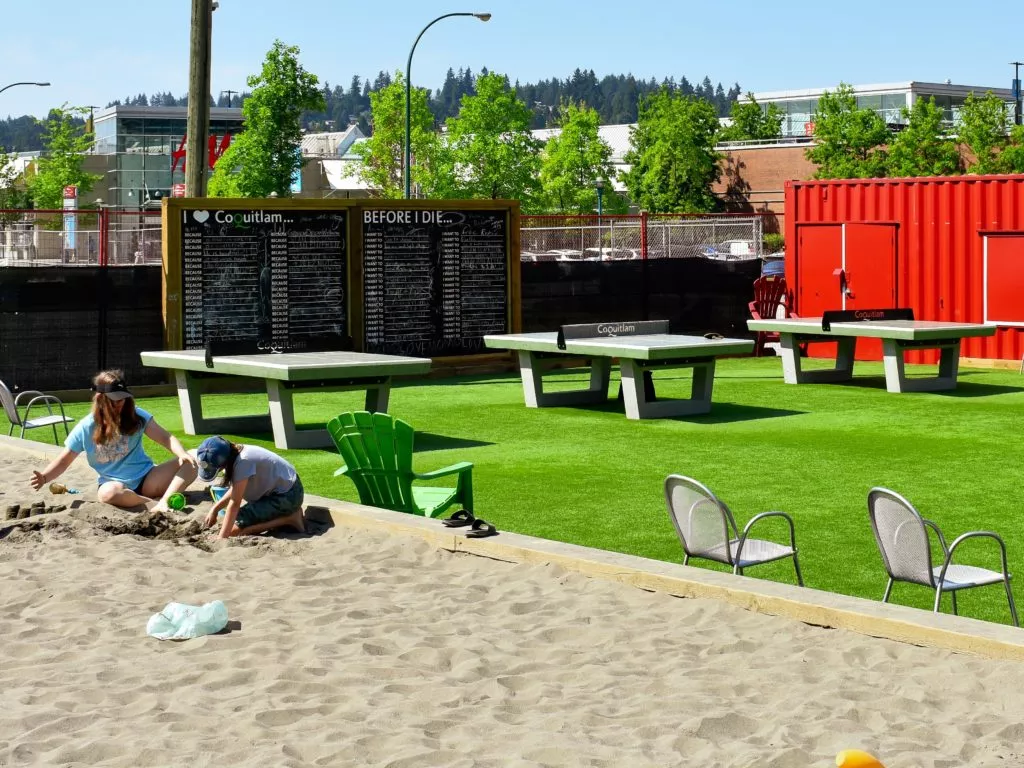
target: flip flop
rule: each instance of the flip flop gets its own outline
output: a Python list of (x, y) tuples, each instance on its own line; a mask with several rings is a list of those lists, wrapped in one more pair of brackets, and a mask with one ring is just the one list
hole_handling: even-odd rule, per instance
[(466, 533), (466, 538), (482, 538), (497, 535), (498, 532), (495, 526), (481, 519), (475, 519), (472, 524), (471, 530)]
[(476, 518), (468, 511), (464, 509), (454, 512), (449, 518), (442, 521), (443, 525), (447, 527), (462, 527), (472, 525), (476, 522)]

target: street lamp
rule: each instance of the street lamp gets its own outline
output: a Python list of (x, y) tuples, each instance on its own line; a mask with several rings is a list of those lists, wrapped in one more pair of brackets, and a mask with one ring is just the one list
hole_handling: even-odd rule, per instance
[(490, 13), (454, 12), (439, 16), (426, 25), (417, 36), (409, 53), (407, 64), (405, 87), (405, 124), (403, 173), (404, 179), (404, 198), (409, 200), (411, 187), (410, 161), (411, 153), (410, 142), (411, 120), (411, 66), (414, 51), (421, 37), (435, 23), (443, 19), (455, 16), (473, 16), (484, 22), (488, 21), (491, 17)]
[(50, 82), (16, 82), (0, 88), (0, 93), (6, 90), (15, 86), (24, 85), (31, 85), (35, 86), (46, 87), (50, 86)]
[(602, 232), (602, 224), (601, 220), (603, 209), (603, 199), (604, 181), (602, 178), (598, 178), (595, 183), (597, 195), (597, 208), (598, 240), (598, 253), (603, 254), (601, 238)]
[(1014, 102), (1014, 121), (1016, 125), (1022, 125), (1022, 98), (1021, 81), (1019, 77), (1019, 67), (1024, 66), (1024, 62), (1019, 61), (1009, 62), (1014, 68), (1014, 78), (1012, 82), (1012, 95)]

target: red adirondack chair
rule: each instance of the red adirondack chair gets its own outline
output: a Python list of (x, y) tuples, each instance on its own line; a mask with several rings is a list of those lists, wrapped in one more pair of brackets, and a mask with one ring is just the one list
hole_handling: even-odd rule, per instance
[[(790, 312), (788, 308), (787, 286), (785, 279), (782, 275), (768, 275), (757, 278), (753, 283), (754, 291), (754, 300), (748, 304), (752, 319), (769, 319), (776, 318), (780, 306), (785, 307), (785, 317), (796, 317), (795, 313)], [(767, 343), (779, 341), (779, 334), (772, 332), (758, 332), (756, 337), (754, 351), (754, 356), (763, 356)]]

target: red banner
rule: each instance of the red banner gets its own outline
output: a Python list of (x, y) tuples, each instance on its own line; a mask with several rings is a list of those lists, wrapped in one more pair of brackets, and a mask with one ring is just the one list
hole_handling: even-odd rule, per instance
[[(211, 170), (214, 168), (216, 162), (224, 153), (230, 145), (232, 137), (231, 134), (226, 134), (220, 137), (219, 143), (217, 135), (210, 135), (208, 141), (208, 165)], [(172, 151), (171, 158), (172, 159), (171, 168), (172, 172), (176, 171), (180, 162), (182, 172), (184, 172), (186, 167), (186, 149), (187, 137), (184, 135), (177, 150)]]

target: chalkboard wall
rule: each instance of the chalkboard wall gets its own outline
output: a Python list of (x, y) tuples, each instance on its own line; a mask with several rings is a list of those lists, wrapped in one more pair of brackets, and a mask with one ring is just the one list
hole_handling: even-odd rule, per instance
[(167, 348), (199, 349), (215, 345), (222, 354), (331, 348), (432, 358), (461, 357), (484, 353), (483, 335), (517, 330), (518, 268), (518, 203), (514, 201), (460, 201), (167, 199), (164, 203)]
[(484, 352), (483, 335), (510, 332), (508, 265), (508, 217), (506, 211), (466, 210), (386, 210), (366, 208), (362, 210), (363, 274), (363, 349), (368, 352), (429, 357), (459, 356)]
[(292, 350), (347, 346), (347, 211), (290, 210), (199, 210), (182, 211), (180, 259), (184, 349), (201, 349), (210, 341), (225, 342), (243, 350)]

